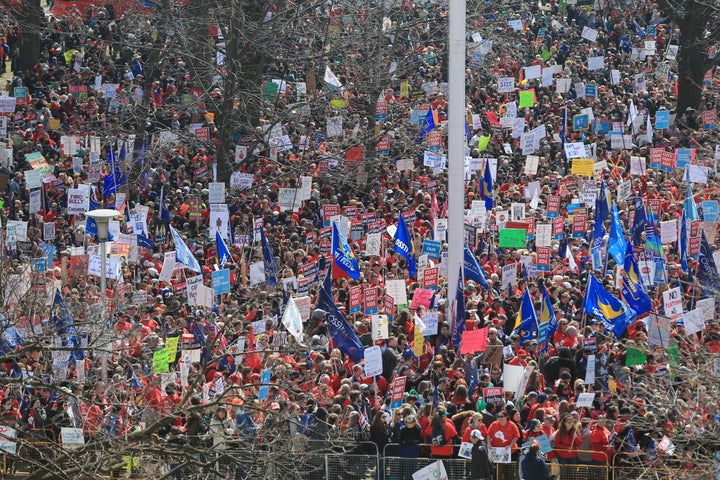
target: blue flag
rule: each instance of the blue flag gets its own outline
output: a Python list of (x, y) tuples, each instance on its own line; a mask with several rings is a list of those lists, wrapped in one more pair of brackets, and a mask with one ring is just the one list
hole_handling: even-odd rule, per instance
[(681, 216), (680, 233), (677, 248), (679, 253), (681, 264), (681, 268), (683, 272), (688, 272), (688, 266), (687, 259), (688, 247), (687, 228), (686, 213), (684, 209)]
[(642, 195), (638, 195), (636, 200), (634, 217), (633, 218), (633, 224), (631, 232), (633, 246), (637, 246), (642, 245), (642, 234), (644, 233), (647, 222), (647, 213), (643, 202)]
[(420, 143), (427, 134), (435, 128), (434, 113), (432, 106), (431, 105), (425, 117), (424, 128), (419, 134), (416, 140), (416, 143)]
[(110, 171), (106, 175), (103, 182), (103, 196), (105, 197), (117, 192), (118, 188), (126, 184), (127, 184), (127, 174), (123, 173), (121, 167), (121, 163), (115, 161), (114, 151), (111, 145), (108, 155), (108, 159), (107, 162), (110, 167)]
[(416, 262), (413, 241), (407, 226), (401, 213), (398, 215), (398, 224), (394, 240), (394, 245), (395, 251), (401, 255), (406, 260), (409, 276), (413, 278), (416, 274)]
[(583, 302), (583, 310), (592, 315), (599, 321), (603, 322), (608, 330), (612, 331), (616, 337), (620, 337), (625, 331), (627, 327), (636, 316), (634, 311), (625, 305), (617, 298), (606, 290), (600, 282), (591, 274), (589, 277), (587, 290)]
[(684, 201), (684, 210), (687, 220), (690, 221), (698, 220), (699, 216), (697, 208), (692, 191), (691, 183), (689, 177), (689, 166), (686, 170), (685, 178), (686, 182), (686, 193)]
[(599, 208), (597, 211), (603, 221), (610, 215), (610, 204), (607, 195), (606, 185), (604, 180), (602, 179), (599, 194)]
[(326, 311), (329, 332), (334, 342), (341, 351), (350, 357), (353, 362), (358, 363), (364, 359), (364, 347), (353, 329), (336, 306), (333, 300), (332, 293), (332, 287), (330, 273), (328, 273), (325, 278), (319, 292), (316, 308)]
[[(65, 347), (77, 348), (80, 344), (78, 335), (74, 325), (74, 321), (69, 311), (59, 290), (56, 290), (55, 293), (50, 320), (53, 328), (61, 338), (61, 345)], [(84, 352), (81, 350), (74, 350), (71, 354), (77, 359), (84, 359)]]
[(485, 162), (485, 169), (483, 177), (482, 186), (482, 192), (481, 190), (482, 197), (485, 202), (485, 207), (489, 212), (493, 207), (493, 181), (489, 164), (490, 163), (487, 159)]
[(190, 269), (197, 274), (203, 273), (198, 261), (175, 228), (170, 225), (168, 226), (172, 234), (176, 250), (176, 261)]
[(153, 248), (153, 244), (152, 241), (148, 238), (140, 234), (137, 234), (137, 240), (138, 246), (146, 248)]
[(333, 259), (332, 274), (332, 278), (338, 278), (344, 276), (357, 280), (360, 276), (360, 269), (354, 253), (337, 227), (337, 224), (333, 222), (332, 229), (332, 253)]
[(641, 281), (639, 269), (634, 257), (632, 244), (628, 244), (624, 264), (624, 271), (622, 276), (621, 289), (622, 297), (629, 307), (635, 311), (637, 315), (642, 315), (652, 310), (652, 302), (644, 286)]
[(564, 109), (563, 114), (563, 121), (560, 129), (559, 136), (563, 147), (564, 149), (564, 145), (566, 142), (566, 137), (567, 115), (567, 105)]
[(464, 285), (462, 275), (462, 271), (459, 272), (457, 291), (456, 294), (456, 305), (455, 320), (452, 339), (453, 344), (456, 350), (459, 348), (463, 333), (466, 329), (466, 316), (464, 292)]
[(467, 280), (471, 280), (478, 283), (485, 291), (489, 291), (489, 287), (483, 270), (475, 256), (466, 244), (464, 244), (464, 258), (463, 265), (464, 275)]
[(526, 289), (522, 299), (520, 308), (517, 314), (514, 332), (519, 334), (521, 339), (521, 344), (532, 339), (538, 328), (538, 318), (528, 289)]
[(720, 276), (713, 258), (712, 252), (705, 236), (704, 232), (701, 233), (701, 242), (698, 260), (699, 263), (697, 273), (697, 277), (700, 284), (705, 290), (705, 294), (714, 296), (717, 295), (720, 288)]
[(601, 200), (596, 197), (595, 204), (595, 220), (592, 234), (591, 251), (593, 269), (603, 269), (603, 264), (601, 256), (601, 252), (603, 244), (603, 241), (606, 231), (601, 213)]
[(261, 245), (264, 263), (267, 284), (272, 286), (277, 283), (277, 266), (272, 249), (264, 233), (264, 229), (261, 225), (260, 227)]
[(540, 353), (548, 349), (548, 339), (554, 335), (558, 325), (557, 317), (555, 315), (550, 295), (546, 287), (543, 286), (543, 290), (538, 328), (538, 346)]
[(223, 268), (226, 263), (232, 258), (230, 253), (223, 239), (218, 230), (216, 230), (216, 259), (219, 266)]
[(608, 252), (612, 257), (617, 265), (622, 265), (624, 262), (624, 257), (627, 247), (627, 243), (622, 228), (622, 222), (619, 216), (617, 205), (614, 205), (612, 211), (612, 215), (610, 231), (608, 243)]
[(166, 226), (170, 223), (171, 219), (169, 211), (167, 207), (165, 194), (164, 193), (164, 184), (161, 188), (161, 192), (159, 204), (160, 214), (160, 218), (165, 222)]

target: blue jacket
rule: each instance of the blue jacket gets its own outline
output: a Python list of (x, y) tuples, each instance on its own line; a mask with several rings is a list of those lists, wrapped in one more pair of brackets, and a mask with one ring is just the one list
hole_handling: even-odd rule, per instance
[(547, 480), (549, 477), (549, 469), (544, 460), (535, 454), (530, 453), (521, 461), (522, 473), (522, 480)]

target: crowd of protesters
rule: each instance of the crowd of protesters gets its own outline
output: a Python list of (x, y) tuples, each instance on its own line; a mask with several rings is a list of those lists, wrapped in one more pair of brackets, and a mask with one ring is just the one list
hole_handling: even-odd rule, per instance
[[(672, 452), (672, 440), (699, 456), (708, 438), (718, 435), (718, 397), (707, 396), (708, 358), (719, 351), (720, 330), (714, 318), (699, 332), (686, 336), (681, 316), (673, 320), (669, 336), (673, 345), (650, 345), (647, 318), (635, 318), (620, 337), (582, 307), (589, 274), (620, 298), (613, 258), (594, 271), (589, 242), (595, 213), (590, 206), (584, 231), (566, 235), (587, 178), (574, 175), (562, 141), (591, 145), (595, 163), (606, 162), (595, 177), (603, 181), (628, 233), (639, 197), (653, 206), (659, 222), (679, 218), (684, 209), (685, 169), (651, 167), (651, 150), (693, 149), (693, 164), (713, 166), (713, 127), (693, 109), (674, 116), (677, 32), (653, 3), (577, 5), (561, 2), (519, 4), (514, 11), (476, 5), (470, 32), (489, 32), (484, 39), (471, 38), (466, 80), (469, 158), (497, 158), (492, 208), (468, 244), (486, 274), (488, 289), (472, 281), (465, 282), (466, 331), (488, 327), (485, 350), (462, 355), (453, 341), (452, 301), (442, 274), (431, 310), (438, 311), (438, 330), (415, 343), (423, 309), (411, 308), (413, 292), (424, 285), (408, 274), (406, 259), (394, 251), (392, 236), (384, 230), (404, 214), (418, 254), (447, 209), (446, 169), (423, 165), (430, 135), (414, 143), (430, 105), (442, 134), (447, 116), (446, 93), (443, 88), (444, 2), (407, 0), (386, 31), (388, 63), (409, 58), (414, 68), (383, 87), (388, 113), (383, 129), (393, 132), (388, 151), (364, 183), (352, 171), (341, 142), (325, 138), (329, 109), (313, 109), (281, 126), (292, 147), (275, 155), (264, 150), (236, 170), (253, 176), (254, 187), (230, 190), (226, 201), (230, 224), (230, 292), (215, 298), (212, 306), (189, 305), (184, 271), (161, 280), (165, 252), (179, 249), (166, 227), (173, 226), (199, 262), (204, 284), (211, 287), (219, 248), (210, 230), (209, 186), (215, 149), (186, 141), (142, 157), (137, 181), (125, 187), (124, 220), (144, 205), (151, 247), (137, 246), (137, 259), (121, 266), (122, 281), (109, 280), (110, 316), (115, 353), (104, 363), (88, 349), (82, 361), (73, 355), (62, 374), (56, 368), (48, 348), (4, 349), (2, 423), (44, 440), (59, 440), (61, 427), (83, 428), (87, 442), (124, 436), (153, 426), (161, 439), (222, 451), (252, 442), (280, 445), (292, 452), (331, 450), (408, 457), (457, 457), (460, 442), (508, 448), (516, 461), (522, 445), (544, 434), (554, 449), (547, 456), (561, 464), (608, 464), (619, 453), (645, 465), (662, 465)], [(4, 177), (2, 221), (27, 222), (25, 238), (3, 232), (4, 268), (28, 276), (32, 260), (46, 255), (47, 244), (55, 247), (40, 284), (52, 303), (57, 285), (81, 337), (92, 342), (100, 298), (99, 277), (87, 274), (87, 253), (98, 239), (87, 233), (84, 216), (67, 214), (67, 190), (90, 184), (96, 206), (114, 208), (118, 194), (105, 195), (102, 177), (91, 180), (91, 150), (102, 159), (119, 154), (125, 136), (105, 137), (103, 131), (127, 127), (122, 112), (143, 82), (144, 46), (154, 30), (133, 28), (105, 8), (49, 18), (37, 66), (8, 80), (7, 95), (26, 93), (6, 115), (7, 138), (0, 172)], [(325, 208), (333, 205), (352, 222), (348, 242), (359, 261), (360, 279), (335, 278), (333, 298), (363, 345), (382, 348), (382, 374), (371, 378), (336, 345), (322, 309), (315, 309), (319, 286), (330, 264)], [(164, 59), (150, 97), (156, 113), (148, 133), (158, 136), (161, 129), (186, 130), (193, 123), (215, 129), (201, 105), (183, 109), (186, 97), (201, 96), (182, 54)], [(557, 195), (564, 239), (553, 239), (550, 271), (538, 271), (534, 240), (522, 248), (499, 247), (499, 215), (522, 203), (535, 225), (550, 222), (548, 199)], [(386, 282), (404, 278), (409, 304), (391, 306), (387, 338), (376, 339), (370, 315), (352, 310), (350, 289), (375, 289), (383, 313)], [(655, 313), (663, 313), (662, 291), (680, 286), (685, 312), (705, 294), (692, 278), (697, 260), (684, 270), (674, 242), (663, 246), (668, 271), (649, 289)], [(519, 334), (515, 321), (526, 288), (538, 309), (546, 288), (559, 325), (546, 346)], [(327, 91), (346, 102), (341, 114), (358, 115), (368, 105), (361, 88), (363, 79), (346, 54), (329, 46), (332, 68), (344, 87), (326, 86)], [(14, 325), (26, 344), (53, 331), (51, 308), (28, 310), (25, 303), (9, 301), (4, 312), (6, 326)], [(279, 60), (268, 68), (266, 81), (283, 80), (288, 90), (322, 76), (326, 67)], [(310, 296), (312, 308), (304, 323), (303, 346), (288, 335), (282, 321), (286, 295)], [(534, 367), (524, 390), (486, 401), (483, 388), (502, 387), (505, 365)], [(250, 265), (265, 259), (256, 236), (258, 220), (274, 254), (277, 284), (250, 282)], [(38, 151), (48, 164), (40, 209), (33, 210), (26, 176)], [(16, 68), (19, 26), (6, 14), (3, 18), (1, 59)], [(294, 211), (280, 208), (279, 189), (299, 187), (301, 175), (312, 177), (309, 197)], [(544, 125), (546, 135), (528, 152), (504, 120), (513, 110), (525, 133)], [(154, 354), (175, 337), (178, 347), (166, 374), (153, 370)], [(482, 196), (482, 172), (469, 172), (465, 189), (467, 210)], [(712, 179), (692, 186), (697, 205), (720, 198)], [(614, 148), (601, 122), (618, 125), (631, 139), (621, 148)], [(372, 227), (383, 233), (379, 255), (366, 255), (366, 237)], [(714, 74), (705, 88), (701, 110), (714, 110), (717, 97)], [(308, 13), (313, 19), (342, 19), (340, 7), (327, 6)], [(644, 118), (655, 124), (657, 111), (670, 110), (673, 122), (648, 133)], [(579, 132), (573, 129), (572, 119), (589, 109), (597, 122)], [(391, 408), (392, 385), (397, 377), (407, 378), (399, 407)], [(525, 79), (526, 66), (556, 67), (551, 77)], [(715, 250), (717, 217), (702, 222), (708, 241)], [(519, 90), (534, 92), (533, 107), (519, 108)], [(500, 77), (515, 77), (511, 93), (496, 92)], [(503, 284), (503, 266), (518, 266), (510, 286)], [(575, 405), (581, 393), (596, 393), (590, 407)], [(627, 362), (628, 350), (646, 352), (642, 363)], [(392, 28), (414, 22), (409, 34), (394, 36)], [(79, 143), (68, 150), (62, 147), (62, 136), (75, 136)], [(634, 156), (646, 160), (646, 169), (630, 172)], [(395, 167), (402, 158), (413, 158), (414, 167), (400, 171)], [(586, 383), (589, 355), (596, 359), (593, 380)], [(588, 69), (588, 58), (604, 57), (602, 68)], [(526, 155), (537, 155), (538, 169), (527, 170)], [(301, 50), (316, 48), (312, 39), (296, 39)], [(116, 84), (116, 100), (107, 99), (105, 84)], [(525, 191), (536, 180), (541, 186), (535, 199)], [(420, 122), (411, 123), (411, 111), (424, 107)], [(618, 200), (619, 186), (630, 181), (629, 194)], [(567, 92), (555, 87), (566, 77), (573, 81)], [(577, 84), (597, 86), (590, 99)], [(147, 302), (132, 303), (136, 292), (146, 292)], [(103, 90), (96, 90), (96, 75), (102, 75)], [(672, 460), (694, 465), (693, 457)], [(52, 238), (44, 226), (55, 224)], [(89, 145), (98, 136), (99, 148)]]

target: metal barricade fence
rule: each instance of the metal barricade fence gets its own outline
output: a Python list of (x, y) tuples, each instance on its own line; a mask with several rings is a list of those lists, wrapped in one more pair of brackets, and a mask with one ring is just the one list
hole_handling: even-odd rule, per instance
[(647, 453), (628, 453), (622, 452), (614, 455), (611, 464), (612, 480), (623, 480), (639, 478), (657, 478), (665, 480), (705, 480), (717, 477), (717, 471), (699, 466), (694, 462), (679, 462), (677, 457), (655, 457), (649, 459)]

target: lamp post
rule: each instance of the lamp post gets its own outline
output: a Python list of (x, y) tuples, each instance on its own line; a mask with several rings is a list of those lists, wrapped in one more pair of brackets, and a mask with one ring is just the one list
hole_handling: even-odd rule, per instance
[[(98, 325), (96, 325), (96, 331), (99, 335), (100, 345), (95, 348), (106, 349), (109, 342), (109, 336), (106, 331), (107, 294), (106, 275), (107, 241), (109, 236), (109, 221), (118, 217), (122, 213), (113, 209), (96, 209), (86, 213), (86, 216), (94, 219), (96, 223), (96, 227), (100, 250), (100, 263), (101, 277), (100, 281), (101, 297), (101, 310)], [(102, 373), (103, 381), (107, 382), (107, 370), (108, 350), (102, 352)]]

